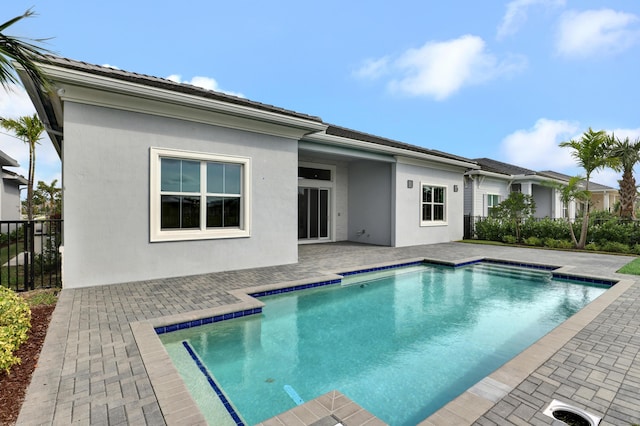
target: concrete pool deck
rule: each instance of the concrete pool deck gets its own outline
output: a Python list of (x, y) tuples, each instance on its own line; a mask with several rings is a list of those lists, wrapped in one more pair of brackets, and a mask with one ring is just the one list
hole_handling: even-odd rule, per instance
[[(640, 423), (640, 308), (640, 278), (614, 273), (634, 257), (454, 243), (397, 248), (370, 246), (353, 243), (335, 243), (299, 246), (299, 264), (77, 289), (66, 289), (61, 292), (40, 359), (18, 420), (19, 425), (52, 424), (95, 424), (124, 425), (199, 424), (204, 419), (188, 405), (192, 398), (174, 389), (182, 389), (172, 376), (160, 349), (154, 347), (158, 339), (143, 342), (153, 325), (177, 318), (196, 318), (194, 312), (225, 310), (244, 301), (238, 296), (245, 288), (289, 282), (323, 281), (341, 271), (356, 270), (369, 265), (391, 263), (423, 258), (447, 262), (457, 262), (484, 257), (527, 263), (540, 263), (564, 267), (565, 273), (624, 280), (516, 358), (462, 395), (458, 406), (455, 401), (425, 421), (424, 425), (451, 424), (553, 424), (554, 420), (542, 413), (554, 398), (603, 418), (601, 426)], [(298, 418), (294, 416), (286, 424), (306, 424)]]

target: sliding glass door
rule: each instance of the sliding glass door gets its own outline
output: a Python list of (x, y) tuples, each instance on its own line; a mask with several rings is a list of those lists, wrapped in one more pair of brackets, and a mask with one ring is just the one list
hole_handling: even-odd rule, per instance
[(329, 225), (329, 189), (298, 187), (298, 238), (302, 240), (317, 239), (326, 239), (330, 238)]

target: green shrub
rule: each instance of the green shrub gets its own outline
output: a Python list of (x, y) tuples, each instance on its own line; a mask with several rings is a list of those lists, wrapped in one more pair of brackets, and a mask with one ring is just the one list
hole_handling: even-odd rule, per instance
[(558, 243), (558, 248), (565, 249), (571, 249), (575, 247), (573, 243), (574, 242), (572, 242), (568, 240), (559, 240)]
[(517, 242), (517, 240), (515, 236), (511, 235), (504, 235), (502, 238), (503, 242), (509, 244), (516, 244)]
[(630, 253), (638, 255), (640, 255), (640, 244), (634, 244), (632, 248), (631, 246)]
[(596, 251), (600, 250), (599, 246), (596, 243), (592, 242), (590, 243), (585, 245), (585, 249), (587, 250)]
[(502, 223), (502, 221), (498, 219), (489, 217), (479, 221), (475, 225), (475, 231), (478, 239), (482, 240), (493, 241), (502, 241), (503, 236), (507, 234), (508, 227)]
[(524, 244), (532, 246), (542, 246), (543, 244), (543, 240), (537, 237), (533, 236), (529, 237), (524, 240)]
[(601, 250), (610, 252), (621, 253), (628, 253), (630, 250), (628, 245), (627, 244), (611, 241), (610, 242), (606, 242), (601, 246)]
[(20, 362), (20, 359), (13, 354), (27, 338), (27, 334), (31, 325), (30, 323), (31, 313), (27, 303), (13, 291), (5, 287), (0, 286), (0, 371), (4, 370), (8, 374), (12, 366)]

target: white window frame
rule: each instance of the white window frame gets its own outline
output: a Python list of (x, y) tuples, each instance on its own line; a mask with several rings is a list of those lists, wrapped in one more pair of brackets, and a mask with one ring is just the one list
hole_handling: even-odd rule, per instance
[[(447, 225), (448, 221), (448, 189), (447, 185), (435, 184), (421, 182), (420, 186), (419, 197), (420, 197), (419, 201), (420, 210), (419, 208), (420, 222), (420, 226), (440, 226)], [(440, 205), (440, 203), (430, 202), (423, 202), (423, 195), (424, 187), (438, 188), (442, 188), (444, 191), (444, 201), (442, 204), (444, 208), (443, 217), (445, 218), (442, 220), (423, 220), (423, 207), (426, 203), (432, 206), (436, 205)], [(432, 218), (433, 216), (433, 209), (432, 211)]]
[[(199, 152), (151, 147), (150, 152), (150, 242), (235, 238), (251, 237), (251, 159), (247, 157), (232, 156)], [(206, 169), (206, 162), (212, 162), (238, 164), (242, 166), (241, 185), (241, 209), (240, 226), (236, 228), (206, 228), (206, 173), (200, 173), (200, 190), (201, 204), (200, 217), (200, 229), (179, 229), (165, 230), (161, 229), (161, 158), (197, 161), (201, 162), (201, 170)]]

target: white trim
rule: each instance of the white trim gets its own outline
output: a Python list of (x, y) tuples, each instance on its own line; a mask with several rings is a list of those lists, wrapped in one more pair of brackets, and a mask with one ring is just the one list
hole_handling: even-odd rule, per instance
[[(251, 237), (251, 159), (247, 157), (232, 156), (189, 151), (150, 147), (150, 201), (149, 205), (150, 227), (150, 242), (233, 238)], [(240, 228), (222, 228), (218, 229), (206, 228), (206, 217), (201, 219), (201, 230), (161, 230), (160, 219), (160, 213), (161, 207), (160, 202), (160, 161), (162, 157), (167, 158), (188, 159), (200, 161), (208, 161), (239, 164), (243, 165), (241, 207), (242, 214)], [(201, 174), (201, 179), (205, 179), (205, 175)], [(200, 186), (205, 187), (204, 183)]]

